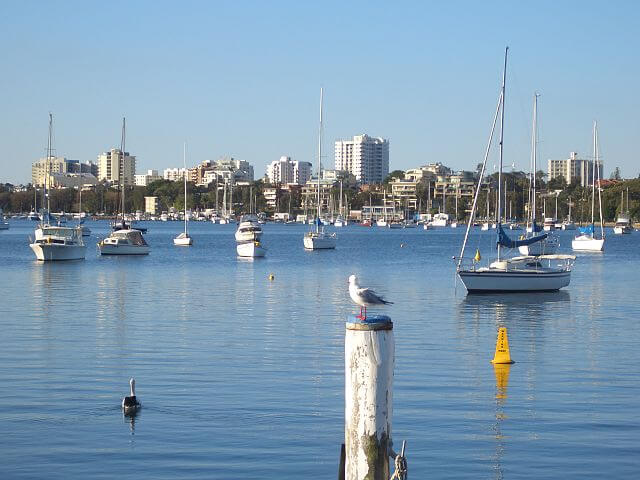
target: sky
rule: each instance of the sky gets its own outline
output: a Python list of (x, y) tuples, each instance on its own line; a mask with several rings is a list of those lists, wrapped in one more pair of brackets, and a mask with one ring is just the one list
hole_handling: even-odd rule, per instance
[(316, 164), (320, 87), (324, 87), (324, 166), (333, 166), (333, 141), (364, 133), (390, 140), (390, 170), (410, 168), (437, 161), (456, 169), (473, 170), (482, 159), (500, 88), (504, 48), (509, 45), (505, 116), (504, 159), (518, 170), (529, 170), (532, 97), (539, 91), (539, 122), (538, 167), (546, 170), (546, 159), (567, 158), (575, 150), (582, 158), (591, 156), (592, 121), (598, 120), (600, 151), (607, 176), (618, 165), (624, 177), (637, 177), (640, 170), (638, 150), (640, 99), (640, 2), (550, 1), (525, 2), (459, 1), (384, 2), (228, 1), (111, 1), (107, 2), (4, 0), (0, 3), (0, 93), (0, 182), (29, 183), (32, 162), (45, 154), (49, 111), (54, 114), (55, 154), (82, 161), (95, 160), (100, 152), (119, 146), (122, 117), (127, 119), (127, 150), (137, 157), (137, 172), (182, 166), (182, 143), (187, 141), (187, 165), (228, 155), (252, 163), (257, 179), (264, 174), (267, 164), (283, 155)]

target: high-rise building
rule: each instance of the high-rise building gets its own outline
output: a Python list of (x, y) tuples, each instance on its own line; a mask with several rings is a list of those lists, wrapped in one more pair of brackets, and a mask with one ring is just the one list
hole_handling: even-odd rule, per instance
[(310, 162), (302, 161), (294, 161), (294, 183), (298, 185), (304, 185), (311, 179), (312, 173), (312, 165)]
[(135, 179), (136, 161), (136, 157), (130, 155), (128, 151), (123, 153), (120, 149), (113, 148), (108, 152), (104, 152), (98, 156), (98, 181), (106, 181), (115, 184), (122, 181), (124, 185), (134, 185)]
[(267, 167), (267, 176), (270, 184), (283, 184), (294, 183), (295, 176), (294, 169), (294, 163), (291, 159), (291, 157), (285, 156), (281, 156), (279, 160), (272, 161)]
[(382, 183), (389, 173), (389, 140), (381, 138), (375, 138), (365, 134), (354, 136), (352, 140), (343, 140), (335, 142), (335, 170), (345, 170), (354, 175), (356, 180), (364, 184), (378, 183)]
[[(592, 181), (594, 173), (594, 160), (578, 159), (578, 152), (571, 152), (568, 159), (558, 160), (548, 159), (548, 176), (549, 180), (562, 176), (568, 185), (576, 181), (583, 187), (588, 186)], [(600, 180), (603, 178), (603, 166), (600, 160), (598, 171)]]
[(45, 181), (45, 176), (48, 172), (49, 175), (58, 174), (74, 174), (87, 173), (96, 176), (96, 165), (91, 162), (81, 163), (77, 160), (71, 160), (64, 157), (57, 157), (53, 156), (48, 158), (41, 158), (32, 164), (32, 184), (36, 186), (43, 186)]

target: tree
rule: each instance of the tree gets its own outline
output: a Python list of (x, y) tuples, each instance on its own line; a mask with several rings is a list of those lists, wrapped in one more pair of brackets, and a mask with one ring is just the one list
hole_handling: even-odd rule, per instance
[(394, 170), (384, 179), (383, 184), (387, 185), (394, 178), (404, 179), (405, 172), (401, 170)]

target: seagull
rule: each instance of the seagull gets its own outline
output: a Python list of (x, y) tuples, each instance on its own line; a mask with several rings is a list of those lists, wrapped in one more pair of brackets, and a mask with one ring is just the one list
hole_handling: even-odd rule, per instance
[(125, 415), (132, 415), (136, 413), (137, 409), (141, 407), (140, 403), (137, 399), (135, 393), (135, 379), (131, 377), (130, 382), (130, 396), (125, 396), (122, 401), (122, 408)]
[(393, 302), (386, 301), (372, 290), (368, 288), (360, 288), (357, 277), (354, 275), (349, 276), (349, 293), (352, 300), (361, 307), (360, 314), (356, 318), (362, 320), (366, 320), (366, 307), (373, 305), (384, 305), (393, 304)]

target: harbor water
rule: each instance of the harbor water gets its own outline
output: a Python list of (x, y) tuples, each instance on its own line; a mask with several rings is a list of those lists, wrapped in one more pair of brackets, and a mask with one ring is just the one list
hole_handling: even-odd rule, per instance
[[(640, 478), (640, 302), (640, 233), (607, 237), (604, 253), (578, 255), (569, 288), (553, 293), (467, 296), (453, 273), (465, 229), (387, 229), (350, 226), (338, 230), (338, 245), (335, 251), (303, 251), (302, 238), (308, 226), (265, 224), (262, 241), (269, 251), (264, 259), (241, 259), (236, 256), (233, 225), (190, 223), (194, 247), (175, 247), (171, 240), (184, 228), (181, 222), (149, 222), (146, 238), (153, 251), (145, 257), (100, 257), (94, 244), (107, 233), (107, 222), (86, 222), (93, 232), (84, 262), (38, 263), (27, 244), (35, 222), (11, 220), (11, 228), (0, 233), (0, 270), (2, 274), (0, 373), (0, 478), (272, 479), (335, 478), (344, 434), (344, 339), (346, 318), (358, 310), (348, 297), (348, 276), (353, 274), (395, 304), (378, 311), (393, 318), (396, 347), (392, 435), (396, 448), (406, 439), (410, 478), (457, 479)], [(507, 326), (513, 366), (499, 374), (491, 363), (498, 327)], [(143, 406), (136, 418), (123, 417), (120, 406), (131, 376), (136, 378), (136, 392)], [(493, 252), (496, 231), (473, 234), (469, 248), (481, 247), (484, 262)], [(562, 253), (570, 253), (571, 232), (559, 232)]]

